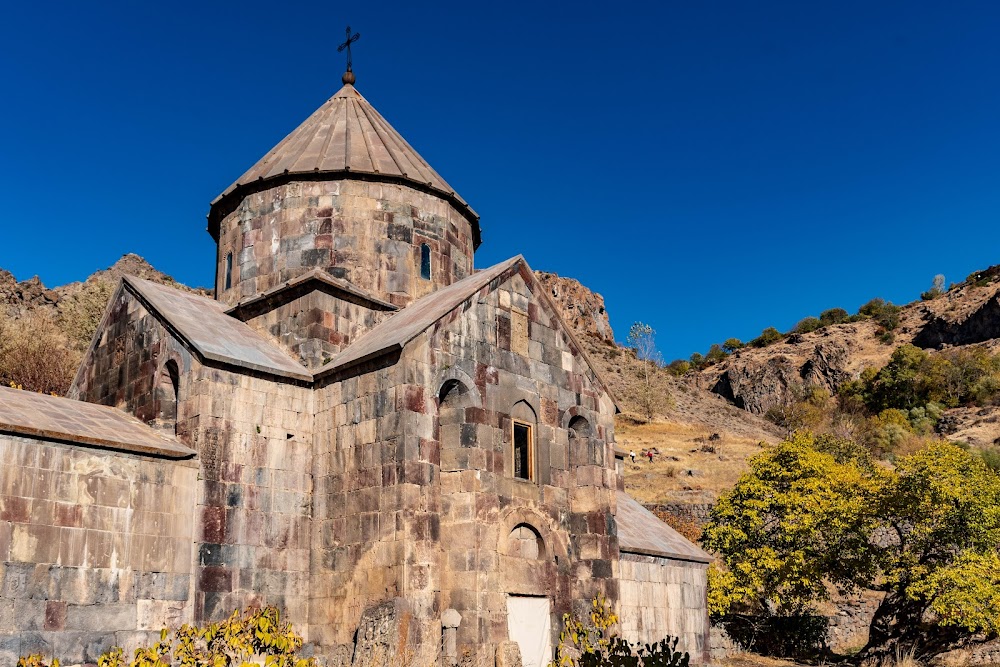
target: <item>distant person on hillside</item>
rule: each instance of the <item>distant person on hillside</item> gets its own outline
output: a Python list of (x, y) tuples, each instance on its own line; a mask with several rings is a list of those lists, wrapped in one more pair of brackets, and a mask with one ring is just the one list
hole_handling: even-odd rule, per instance
[(650, 465), (653, 461), (653, 458), (654, 454), (652, 450), (649, 450), (645, 453), (648, 457)]
[(636, 456), (634, 450), (630, 450), (629, 455), (631, 459), (631, 462), (634, 464)]

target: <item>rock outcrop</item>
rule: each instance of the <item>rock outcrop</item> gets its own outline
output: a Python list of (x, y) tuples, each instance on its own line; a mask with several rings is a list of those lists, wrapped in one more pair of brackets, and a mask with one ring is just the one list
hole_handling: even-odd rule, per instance
[(956, 320), (941, 316), (932, 316), (930, 320), (913, 339), (913, 344), (923, 348), (939, 348), (945, 346), (959, 346), (987, 342), (1000, 337), (1000, 294), (995, 296), (983, 304), (971, 314), (962, 319)]
[(593, 292), (574, 279), (561, 277), (553, 273), (536, 271), (535, 274), (540, 283), (546, 288), (548, 294), (560, 309), (560, 313), (565, 322), (579, 335), (590, 336), (607, 343), (614, 343), (614, 334), (610, 325), (603, 297), (599, 294)]

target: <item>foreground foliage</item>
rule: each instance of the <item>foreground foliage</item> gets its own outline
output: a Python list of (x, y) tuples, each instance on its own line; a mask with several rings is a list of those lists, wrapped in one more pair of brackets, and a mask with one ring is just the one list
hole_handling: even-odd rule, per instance
[(654, 644), (633, 644), (620, 637), (617, 631), (618, 619), (610, 604), (602, 594), (592, 601), (588, 619), (566, 614), (563, 619), (563, 628), (557, 648), (555, 661), (548, 667), (687, 667), (689, 663), (689, 653), (677, 651), (678, 638), (666, 637)]
[(915, 641), (926, 623), (934, 626), (939, 639), (969, 633), (998, 634), (1000, 622), (1000, 479), (981, 459), (951, 444), (937, 442), (899, 460), (894, 471), (876, 464), (864, 447), (836, 437), (797, 433), (788, 440), (750, 460), (750, 468), (733, 489), (721, 497), (705, 530), (704, 546), (720, 554), (726, 567), (710, 571), (709, 609), (716, 617), (736, 612), (802, 615), (813, 612), (815, 603), (830, 598), (830, 585), (845, 593), (864, 588), (887, 593), (872, 621), (868, 650)]
[[(303, 641), (287, 622), (281, 621), (279, 612), (274, 606), (261, 609), (248, 609), (242, 612), (236, 611), (226, 620), (197, 627), (186, 624), (171, 633), (165, 629), (161, 632), (161, 640), (151, 646), (136, 648), (132, 661), (127, 659), (121, 647), (115, 647), (98, 658), (98, 667), (255, 667), (262, 664), (266, 667), (316, 667), (315, 659), (297, 657)], [(59, 661), (45, 662), (42, 656), (34, 655), (20, 658), (17, 667), (59, 667)]]

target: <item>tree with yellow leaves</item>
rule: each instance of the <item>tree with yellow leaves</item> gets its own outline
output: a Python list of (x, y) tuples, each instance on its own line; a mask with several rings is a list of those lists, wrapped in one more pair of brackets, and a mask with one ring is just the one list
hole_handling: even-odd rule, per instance
[(978, 458), (951, 444), (938, 442), (899, 460), (895, 470), (877, 465), (862, 447), (833, 437), (800, 433), (751, 459), (748, 472), (720, 499), (705, 530), (704, 545), (721, 555), (725, 567), (711, 571), (709, 603), (712, 613), (719, 616), (738, 611), (792, 615), (807, 613), (829, 596), (830, 585), (845, 593), (865, 589), (882, 591), (886, 594), (872, 621), (867, 654), (881, 652), (901, 642), (927, 649), (926, 636), (952, 639), (972, 633), (998, 634), (1000, 623), (1000, 478)]

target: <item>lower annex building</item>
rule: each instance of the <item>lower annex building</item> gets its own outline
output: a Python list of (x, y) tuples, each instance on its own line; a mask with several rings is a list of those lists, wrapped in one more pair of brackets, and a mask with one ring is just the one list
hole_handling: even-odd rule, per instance
[(208, 229), (218, 244), (214, 300), (128, 276), (113, 296), (66, 399), (0, 388), (0, 561), (0, 661), (37, 651), (60, 656), (64, 664), (89, 661), (111, 646), (154, 641), (161, 627), (217, 619), (250, 604), (277, 604), (326, 665), (367, 665), (378, 647), (406, 653), (412, 665), (490, 664), (515, 641), (526, 667), (540, 667), (551, 660), (563, 617), (601, 594), (615, 605), (625, 638), (650, 642), (674, 634), (696, 663), (707, 660), (706, 568), (710, 558), (626, 495), (614, 455), (614, 400), (522, 256), (476, 271), (472, 259), (481, 241), (479, 217), (357, 91), (349, 71), (340, 90), (212, 203)]

